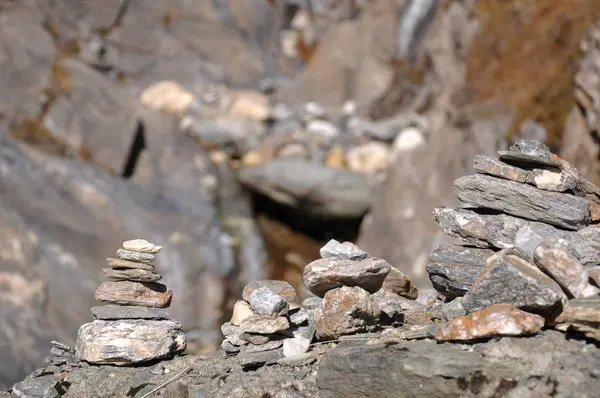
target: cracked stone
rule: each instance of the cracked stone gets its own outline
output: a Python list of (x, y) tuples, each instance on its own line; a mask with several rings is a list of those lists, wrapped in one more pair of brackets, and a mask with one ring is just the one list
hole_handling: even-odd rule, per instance
[(155, 254), (149, 253), (142, 253), (134, 251), (123, 249), (118, 249), (116, 254), (119, 259), (137, 262), (146, 263), (152, 263), (155, 259)]
[(122, 305), (137, 305), (149, 307), (164, 308), (169, 307), (172, 296), (172, 291), (162, 284), (154, 282), (152, 283), (146, 283), (127, 281), (107, 281), (101, 284), (96, 291), (94, 296), (97, 300)]

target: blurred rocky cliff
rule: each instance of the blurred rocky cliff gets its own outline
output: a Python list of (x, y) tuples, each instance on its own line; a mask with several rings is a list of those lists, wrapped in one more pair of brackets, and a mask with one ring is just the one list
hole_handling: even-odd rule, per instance
[(600, 4), (595, 0), (223, 0), (104, 0), (0, 0), (0, 387), (7, 387), (38, 366), (53, 339), (73, 344), (78, 326), (91, 319), (94, 290), (101, 280), (104, 261), (122, 241), (141, 236), (165, 247), (156, 266), (177, 297), (170, 308), (188, 335), (192, 353), (216, 347), (221, 340), (219, 328), (246, 282), (267, 277), (289, 281), (306, 297), (300, 286), (303, 267), (318, 256), (318, 250), (328, 238), (357, 241), (362, 248), (404, 271), (420, 288), (429, 286), (425, 266), (430, 251), (444, 239), (430, 216), (434, 207), (456, 205), (451, 186), (456, 177), (470, 173), (472, 156), (494, 153), (519, 137), (544, 140), (596, 184), (600, 183), (599, 141), (600, 101)]

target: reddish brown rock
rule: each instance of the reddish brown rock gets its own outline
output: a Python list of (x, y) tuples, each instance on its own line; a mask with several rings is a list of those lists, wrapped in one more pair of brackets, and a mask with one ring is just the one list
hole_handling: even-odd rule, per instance
[(563, 248), (557, 246), (553, 246), (546, 242), (541, 242), (534, 251), (534, 261), (537, 266), (553, 278), (562, 287), (564, 292), (571, 298), (580, 298), (598, 294), (599, 289), (589, 284), (589, 276), (582, 264), (578, 261), (576, 257)]
[(172, 291), (162, 284), (158, 283), (145, 283), (126, 281), (107, 281), (100, 285), (97, 289), (94, 296), (97, 300), (107, 302), (123, 305), (136, 305), (149, 307), (164, 308), (169, 307), (172, 296)]
[(528, 335), (536, 333), (544, 326), (544, 318), (540, 316), (523, 311), (510, 304), (495, 304), (465, 316), (455, 318), (447, 322), (440, 324), (435, 330), (434, 336), (437, 341), (466, 341), (492, 337), (495, 336), (517, 336)]
[(382, 289), (384, 289), (397, 294), (404, 297), (412, 300), (416, 300), (418, 296), (418, 290), (404, 274), (404, 273), (393, 267), (391, 267), (390, 271), (383, 281)]
[(517, 167), (505, 163), (500, 160), (480, 155), (474, 157), (474, 169), (479, 172), (518, 182), (524, 183), (527, 181), (528, 173), (527, 171)]
[(268, 288), (274, 293), (282, 297), (289, 303), (295, 302), (297, 298), (296, 292), (292, 285), (285, 281), (275, 280), (260, 280), (251, 282), (244, 287), (242, 295), (242, 298), (247, 301), (249, 300), (250, 296), (254, 290), (264, 287)]
[(343, 286), (358, 286), (370, 293), (378, 291), (382, 286), (383, 282), (390, 271), (391, 267), (385, 260), (371, 257), (363, 260), (349, 260), (329, 258), (316, 260), (306, 266), (304, 273), (304, 284), (313, 294), (322, 297), (330, 290)]
[(359, 287), (349, 287), (345, 286), (327, 292), (324, 297), (322, 308), (317, 312), (316, 327), (316, 337), (320, 340), (327, 340), (336, 339), (343, 335), (351, 334), (359, 332), (364, 332), (369, 330), (378, 323), (381, 312), (380, 308), (373, 300), (370, 294), (365, 290)]

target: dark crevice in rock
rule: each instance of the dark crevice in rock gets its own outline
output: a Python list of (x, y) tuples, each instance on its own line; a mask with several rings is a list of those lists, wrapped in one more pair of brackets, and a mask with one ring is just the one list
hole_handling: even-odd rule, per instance
[(252, 200), (254, 213), (258, 214), (262, 213), (289, 226), (293, 230), (303, 233), (318, 241), (327, 241), (331, 239), (335, 239), (341, 241), (354, 241), (357, 239), (362, 218), (350, 219), (336, 219), (321, 217), (310, 215), (299, 209), (284, 205), (276, 202), (264, 195), (257, 193), (252, 193)]
[(146, 149), (146, 142), (145, 137), (144, 126), (142, 122), (138, 122), (138, 125), (127, 157), (127, 161), (121, 174), (123, 178), (128, 179), (134, 175), (136, 166), (140, 156), (143, 150)]

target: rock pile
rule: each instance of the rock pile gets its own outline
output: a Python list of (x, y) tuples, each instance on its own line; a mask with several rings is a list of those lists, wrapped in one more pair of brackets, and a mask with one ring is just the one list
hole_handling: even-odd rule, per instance
[(600, 325), (599, 289), (597, 276), (600, 262), (600, 228), (595, 224), (600, 218), (600, 190), (584, 178), (568, 163), (550, 152), (549, 148), (537, 141), (520, 140), (507, 151), (499, 151), (499, 158), (476, 156), (474, 162), (475, 174), (459, 178), (454, 183), (455, 194), (467, 206), (436, 208), (432, 215), (442, 231), (461, 240), (463, 244), (442, 244), (432, 252), (427, 269), (431, 281), (445, 302), (439, 308), (449, 321), (434, 330), (437, 340), (469, 340), (493, 335), (518, 335), (536, 333), (543, 326), (564, 323), (584, 332), (590, 331), (589, 324)]
[[(231, 354), (248, 354), (276, 350), (272, 359), (299, 357), (307, 351), (314, 337), (321, 341), (331, 340), (346, 335), (377, 330), (380, 325), (393, 323), (408, 310), (419, 306), (414, 301), (419, 293), (409, 279), (382, 259), (372, 257), (350, 242), (340, 243), (332, 239), (320, 250), (321, 258), (307, 265), (304, 272), (304, 284), (315, 296), (305, 299), (300, 307), (296, 303), (296, 292), (290, 284), (282, 281), (266, 280), (252, 282), (245, 287), (242, 299), (235, 304), (231, 320), (223, 325), (221, 330), (225, 337), (220, 348)], [(263, 361), (249, 361), (254, 365), (268, 363), (267, 357), (262, 355)]]
[(172, 292), (165, 285), (157, 282), (162, 278), (152, 263), (162, 247), (140, 239), (123, 242), (123, 247), (117, 251), (117, 258), (107, 258), (109, 268), (102, 269), (107, 279), (96, 291), (95, 298), (109, 304), (93, 307), (91, 311), (95, 319), (93, 322), (82, 325), (78, 332), (76, 348), (77, 357), (88, 362), (96, 364), (129, 365), (170, 357), (183, 351), (186, 346), (186, 337), (179, 323), (174, 322), (166, 309), (171, 305)]
[[(314, 328), (309, 325), (310, 314), (306, 309), (295, 304), (297, 297), (295, 289), (288, 282), (273, 280), (262, 280), (252, 282), (243, 289), (242, 300), (238, 300), (235, 304), (231, 320), (223, 325), (221, 330), (225, 338), (220, 347), (229, 354), (240, 353), (248, 358), (246, 365), (250, 366), (263, 364), (271, 359), (275, 360), (285, 357), (293, 357), (306, 352), (314, 335)], [(269, 354), (251, 355), (265, 352)]]

